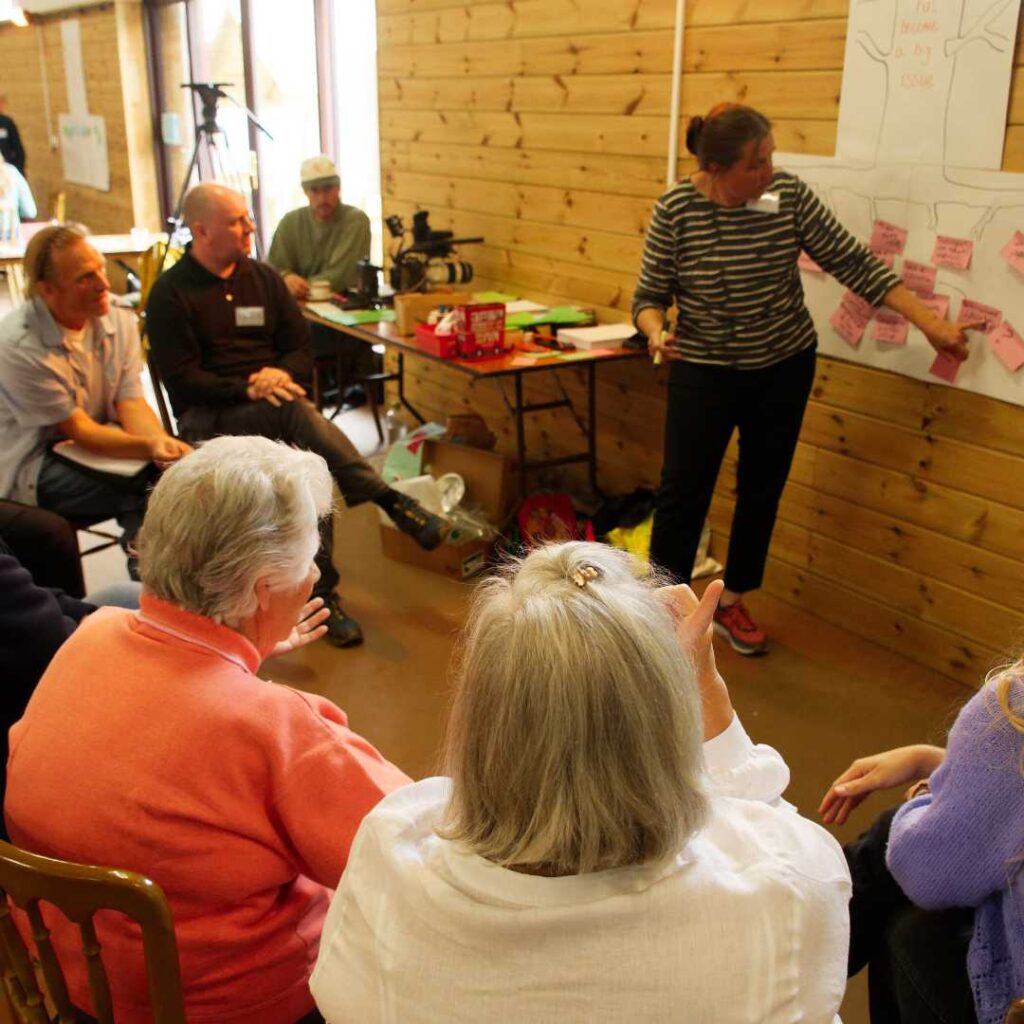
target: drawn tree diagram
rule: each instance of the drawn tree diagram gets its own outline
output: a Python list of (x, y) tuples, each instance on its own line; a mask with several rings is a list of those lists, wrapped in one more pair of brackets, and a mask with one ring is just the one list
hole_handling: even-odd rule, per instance
[[(871, 0), (856, 0), (851, 9), (851, 31), (843, 84), (856, 79), (860, 97), (844, 99), (839, 125), (838, 156), (860, 159), (978, 167), (998, 169), (1001, 157), (1018, 4), (1011, 0), (984, 0), (985, 8), (976, 12), (970, 0), (899, 0), (887, 4)], [(978, 116), (982, 101), (1002, 116)]]

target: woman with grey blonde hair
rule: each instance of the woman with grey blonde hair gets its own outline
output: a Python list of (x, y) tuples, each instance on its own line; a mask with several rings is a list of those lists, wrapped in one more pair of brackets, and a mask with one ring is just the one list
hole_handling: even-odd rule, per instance
[[(143, 591), (139, 613), (102, 609), (89, 616), (55, 656), (12, 734), (5, 816), (13, 842), (42, 855), (135, 870), (157, 881), (168, 897), (175, 923), (188, 1021), (203, 1024), (310, 1024), (318, 1020), (308, 985), (322, 923), (360, 821), (382, 796), (410, 780), (347, 726), (345, 713), (325, 699), (269, 683), (256, 675), (262, 659), (294, 649), (322, 635), (325, 610), (308, 598), (317, 575), (318, 521), (331, 506), (332, 481), (323, 458), (261, 437), (215, 438), (167, 470), (153, 489), (138, 544)], [(153, 1018), (136, 933), (118, 919), (96, 924), (113, 985), (118, 1024), (140, 1024)], [(67, 970), (73, 1001), (91, 1012), (87, 981), (70, 922), (54, 922), (54, 940)]]
[(711, 621), (723, 584), (711, 583), (699, 601), (687, 586), (663, 587), (627, 554), (594, 544), (570, 543), (542, 548), (481, 586), (467, 624), (445, 752), (446, 778), (426, 779), (384, 799), (360, 827), (344, 878), (329, 910), (311, 988), (328, 1022), (513, 1021), (834, 1021), (845, 985), (849, 876), (838, 844), (781, 799), (789, 771), (774, 749), (753, 745), (735, 715), (711, 647)]
[(17, 167), (5, 161), (0, 153), (0, 241), (17, 237), (21, 220), (32, 220), (38, 215), (37, 207), (29, 185)]

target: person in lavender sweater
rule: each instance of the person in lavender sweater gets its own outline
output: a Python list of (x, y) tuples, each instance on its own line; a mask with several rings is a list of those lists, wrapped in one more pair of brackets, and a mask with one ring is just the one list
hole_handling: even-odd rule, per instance
[(949, 733), (947, 749), (923, 745), (900, 748), (855, 761), (828, 789), (820, 809), (825, 824), (842, 824), (853, 809), (872, 792), (902, 786), (916, 779), (901, 807), (880, 816), (870, 830), (845, 849), (852, 875), (850, 976), (868, 963), (871, 1021), (889, 1024), (928, 1022), (1002, 1024), (1009, 1005), (1024, 992), (1024, 664), (1024, 658), (992, 675), (961, 711)]

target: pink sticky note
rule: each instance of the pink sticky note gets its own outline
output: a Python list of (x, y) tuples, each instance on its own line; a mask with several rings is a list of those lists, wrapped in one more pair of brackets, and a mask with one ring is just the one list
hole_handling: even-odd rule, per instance
[(929, 373), (950, 383), (954, 383), (960, 368), (960, 361), (944, 352), (938, 352), (934, 361), (929, 369)]
[(965, 297), (962, 301), (957, 319), (960, 324), (971, 321), (985, 321), (978, 329), (985, 333), (989, 333), (1000, 325), (1003, 315), (999, 309), (982, 304)]
[(902, 264), (901, 276), (906, 287), (913, 291), (929, 295), (934, 292), (937, 273), (936, 268), (926, 264), (907, 259)]
[(889, 269), (893, 270), (895, 258), (894, 254), (874, 253), (875, 257)]
[(909, 328), (909, 324), (903, 317), (888, 311), (879, 311), (876, 315), (873, 333), (874, 340), (885, 344), (898, 345), (906, 344)]
[(831, 315), (829, 323), (844, 340), (854, 348), (858, 347), (865, 331), (868, 321), (860, 317), (844, 303)]
[(902, 254), (908, 235), (907, 230), (896, 225), (882, 220), (875, 220), (869, 247), (875, 254), (880, 256), (885, 254), (896, 255)]
[(932, 295), (919, 295), (919, 301), (939, 317), (943, 319), (947, 317), (950, 301), (949, 296), (940, 294), (934, 294)]
[(1024, 340), (1008, 321), (1003, 321), (997, 328), (987, 335), (988, 344), (996, 355), (1004, 364), (1010, 372), (1016, 372), (1024, 363)]
[(847, 290), (842, 297), (842, 306), (849, 310), (853, 315), (867, 323), (875, 313), (875, 307), (852, 291)]
[(1024, 233), (1016, 231), (1008, 243), (1000, 250), (1001, 254), (1010, 266), (1019, 273), (1024, 274)]
[(936, 240), (931, 259), (934, 264), (960, 270), (966, 270), (970, 267), (973, 250), (973, 242), (967, 239), (960, 239), (939, 235)]
[(798, 257), (797, 263), (800, 270), (813, 273), (823, 273), (823, 270), (805, 251), (801, 250)]

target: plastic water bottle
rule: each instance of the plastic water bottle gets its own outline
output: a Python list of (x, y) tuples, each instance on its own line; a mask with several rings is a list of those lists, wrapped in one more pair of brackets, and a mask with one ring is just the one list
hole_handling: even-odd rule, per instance
[(408, 428), (403, 415), (400, 402), (396, 401), (388, 406), (384, 419), (384, 432), (387, 445), (390, 446), (401, 440), (406, 436)]

